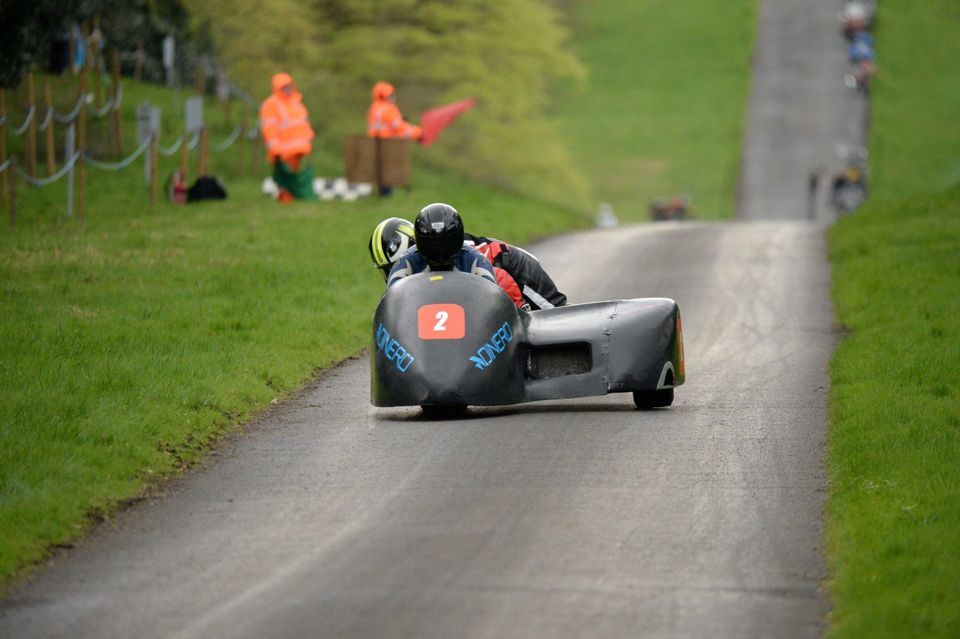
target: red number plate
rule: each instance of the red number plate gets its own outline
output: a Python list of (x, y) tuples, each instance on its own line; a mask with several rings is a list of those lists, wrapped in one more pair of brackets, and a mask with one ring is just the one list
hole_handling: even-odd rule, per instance
[(432, 304), (421, 306), (418, 310), (418, 334), (420, 338), (425, 340), (448, 339), (462, 339), (465, 335), (465, 313), (462, 306), (455, 304)]

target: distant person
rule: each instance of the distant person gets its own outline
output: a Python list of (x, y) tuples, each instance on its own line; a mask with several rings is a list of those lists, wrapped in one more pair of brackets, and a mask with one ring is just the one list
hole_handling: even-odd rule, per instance
[(855, 34), (851, 43), (848, 47), (848, 59), (853, 64), (859, 64), (860, 62), (867, 61), (875, 62), (876, 57), (873, 38), (871, 34), (867, 32), (859, 32)]
[(368, 137), (377, 138), (407, 138), (415, 140), (421, 140), (421, 127), (407, 123), (396, 104), (396, 94), (395, 89), (390, 83), (380, 81), (373, 88), (373, 101), (367, 113), (367, 127)]
[(273, 94), (264, 101), (260, 109), (261, 130), (266, 147), (268, 159), (274, 166), (273, 178), (279, 188), (278, 201), (285, 202), (300, 199), (317, 200), (312, 185), (313, 179), (312, 170), (303, 159), (311, 153), (314, 134), (309, 122), (307, 109), (302, 103), (302, 95), (298, 92), (291, 76), (285, 73), (278, 73), (272, 77)]
[(857, 32), (869, 29), (872, 22), (872, 13), (869, 7), (863, 2), (856, 0), (847, 2), (841, 11), (840, 17), (842, 29), (845, 36), (851, 40)]
[(848, 57), (851, 64), (855, 67), (852, 74), (848, 74), (847, 84), (864, 95), (868, 93), (873, 77), (876, 72), (876, 55), (873, 46), (873, 38), (868, 32), (858, 32), (848, 48)]
[[(381, 81), (375, 84), (372, 91), (373, 101), (367, 112), (367, 133), (369, 138), (394, 139), (400, 139), (404, 138), (420, 141), (422, 134), (421, 127), (407, 123), (396, 104), (396, 95), (395, 88), (389, 83)], [(392, 194), (392, 186), (382, 185), (379, 190), (380, 196), (386, 196)]]

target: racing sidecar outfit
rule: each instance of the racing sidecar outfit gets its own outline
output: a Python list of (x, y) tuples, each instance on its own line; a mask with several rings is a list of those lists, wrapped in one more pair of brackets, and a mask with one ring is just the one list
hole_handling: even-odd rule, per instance
[[(497, 279), (491, 263), (475, 248), (464, 246), (459, 253), (452, 269), (463, 272), (477, 275), (497, 285)], [(394, 265), (389, 274), (387, 283), (388, 287), (403, 278), (417, 273), (434, 271), (417, 248), (413, 248), (403, 255)]]
[[(467, 244), (472, 243), (493, 265), (496, 269), (503, 269), (516, 284), (520, 291), (524, 301), (534, 309), (546, 309), (567, 305), (567, 298), (557, 288), (551, 277), (545, 271), (535, 256), (519, 248), (495, 239), (465, 233)], [(508, 286), (500, 285), (510, 293)]]

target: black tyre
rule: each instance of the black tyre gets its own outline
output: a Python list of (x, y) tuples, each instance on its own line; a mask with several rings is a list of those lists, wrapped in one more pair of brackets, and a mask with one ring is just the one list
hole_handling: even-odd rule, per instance
[(641, 410), (648, 410), (656, 408), (667, 407), (673, 403), (674, 395), (674, 388), (647, 391), (634, 391), (633, 396), (636, 407)]
[(461, 417), (466, 413), (467, 405), (421, 405), (422, 414), (424, 418), (432, 420), (441, 420), (456, 419)]

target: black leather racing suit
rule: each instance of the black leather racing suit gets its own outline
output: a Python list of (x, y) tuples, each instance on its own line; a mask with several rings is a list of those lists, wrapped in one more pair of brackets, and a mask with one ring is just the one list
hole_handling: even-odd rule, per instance
[(554, 282), (541, 265), (536, 257), (520, 248), (495, 239), (466, 233), (465, 242), (480, 245), (486, 243), (499, 245), (500, 251), (494, 251), (493, 264), (509, 273), (516, 282), (525, 300), (535, 309), (543, 309), (567, 305), (567, 298), (557, 288)]

